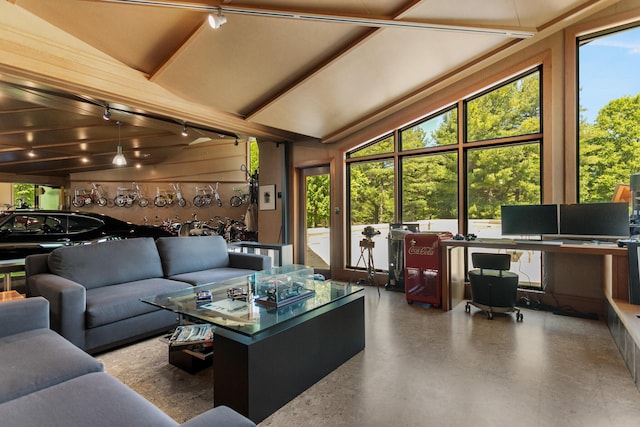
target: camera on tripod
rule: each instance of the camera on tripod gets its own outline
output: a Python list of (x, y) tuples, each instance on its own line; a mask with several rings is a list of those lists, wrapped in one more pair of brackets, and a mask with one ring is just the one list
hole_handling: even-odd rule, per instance
[(376, 230), (371, 226), (366, 226), (362, 232), (362, 234), (366, 238), (360, 241), (360, 247), (363, 248), (371, 248), (375, 247), (375, 242), (373, 242), (372, 238), (377, 235), (381, 234), (381, 232), (377, 230)]
[(381, 234), (381, 232), (375, 229), (371, 226), (366, 226), (361, 234), (370, 241), (373, 237), (373, 236)]

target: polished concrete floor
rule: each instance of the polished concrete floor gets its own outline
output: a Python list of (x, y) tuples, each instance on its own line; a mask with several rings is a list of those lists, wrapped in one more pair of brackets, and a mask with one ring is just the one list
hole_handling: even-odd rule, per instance
[(374, 288), (366, 288), (366, 349), (262, 422), (259, 426), (500, 426), (504, 425), (531, 426), (640, 426), (640, 396), (604, 322), (559, 316), (546, 312), (523, 310), (524, 322), (516, 322), (514, 314), (497, 315), (490, 321), (473, 306), (470, 314), (465, 313), (463, 303), (449, 313), (417, 304), (408, 305), (402, 293), (382, 291), (379, 298)]
[[(367, 287), (365, 291), (366, 349), (260, 423), (260, 427), (368, 426), (447, 426), (458, 427), (506, 426), (613, 427), (640, 426), (640, 396), (604, 322), (559, 316), (546, 312), (523, 310), (524, 322), (516, 322), (514, 314), (498, 315), (491, 321), (473, 306), (471, 314), (466, 314), (461, 303), (450, 313), (416, 304), (408, 305), (402, 293), (382, 291), (379, 298), (375, 288)], [(167, 363), (167, 345), (155, 338), (99, 355), (107, 371), (131, 387), (179, 422), (183, 422), (213, 406), (212, 380), (215, 373), (211, 367), (193, 376)]]

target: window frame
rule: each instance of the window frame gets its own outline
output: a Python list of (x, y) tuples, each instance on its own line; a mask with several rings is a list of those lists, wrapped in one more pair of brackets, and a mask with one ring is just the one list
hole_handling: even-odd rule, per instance
[[(567, 95), (574, 102), (572, 114), (568, 108), (567, 115), (575, 126), (570, 126), (571, 121), (567, 120), (567, 128), (570, 128), (573, 133), (572, 138), (568, 139), (576, 142), (573, 146), (575, 152), (573, 158), (573, 168), (575, 172), (572, 192), (568, 198), (567, 202), (584, 203), (588, 203), (589, 201), (583, 201), (581, 195), (581, 144), (580, 117), (580, 47), (594, 40), (633, 29), (640, 31), (640, 20), (636, 19), (630, 22), (618, 22), (589, 31), (568, 34), (567, 37), (573, 39), (573, 51), (569, 52), (567, 56), (567, 64), (570, 64), (573, 58), (574, 72), (574, 88), (576, 93)], [(567, 181), (567, 186), (572, 185)]]
[[(346, 213), (345, 217), (346, 247), (351, 248), (352, 242), (351, 164), (386, 159), (393, 161), (395, 206), (394, 221), (398, 224), (403, 216), (402, 207), (402, 158), (445, 153), (456, 153), (458, 161), (457, 193), (458, 199), (458, 233), (466, 234), (468, 229), (467, 184), (467, 152), (472, 149), (491, 148), (498, 146), (531, 143), (539, 144), (540, 162), (540, 197), (544, 201), (544, 160), (545, 156), (544, 131), (544, 65), (542, 61), (527, 67), (523, 67), (517, 72), (502, 80), (496, 80), (482, 89), (445, 105), (433, 112), (367, 141), (345, 152), (344, 161), (346, 171), (345, 177)], [(539, 83), (539, 132), (528, 134), (467, 142), (467, 106), (468, 102), (537, 72)], [(419, 125), (453, 110), (457, 110), (457, 142), (453, 144), (441, 145), (411, 149), (403, 151), (401, 137), (403, 131)], [(392, 136), (394, 151), (389, 153), (380, 153), (367, 156), (353, 157), (351, 154)], [(351, 251), (347, 249), (344, 262), (347, 268), (353, 269)], [(382, 270), (378, 265), (376, 270)]]

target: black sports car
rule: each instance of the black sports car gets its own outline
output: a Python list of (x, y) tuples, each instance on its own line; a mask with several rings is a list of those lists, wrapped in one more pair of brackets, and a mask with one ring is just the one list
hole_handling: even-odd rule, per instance
[(84, 212), (32, 210), (17, 210), (3, 213), (0, 217), (0, 259), (19, 259), (31, 254), (48, 252), (58, 247), (92, 243), (117, 239), (140, 237), (153, 237), (172, 236), (170, 232), (156, 226), (138, 225), (100, 214)]

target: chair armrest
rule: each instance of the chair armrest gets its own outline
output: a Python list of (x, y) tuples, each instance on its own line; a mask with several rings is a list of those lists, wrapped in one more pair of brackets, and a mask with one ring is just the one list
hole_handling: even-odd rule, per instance
[(0, 325), (3, 325), (0, 329), (0, 338), (31, 330), (44, 328), (49, 329), (49, 303), (45, 298), (38, 297), (8, 301), (0, 304)]
[(85, 326), (86, 298), (86, 289), (82, 285), (78, 283), (54, 274), (46, 273), (44, 274), (38, 274), (30, 277), (31, 283), (37, 291), (39, 295), (41, 295), (49, 301), (50, 309), (50, 325), (52, 329), (80, 348), (84, 348)]
[(249, 269), (258, 271), (263, 270), (267, 270), (271, 268), (271, 259), (269, 256), (265, 255), (247, 253), (233, 252), (229, 252), (229, 263), (230, 267), (234, 268), (238, 268)]
[(180, 425), (183, 427), (213, 427), (217, 426), (226, 427), (254, 427), (257, 425), (247, 418), (228, 407), (224, 406), (218, 406), (203, 413)]

